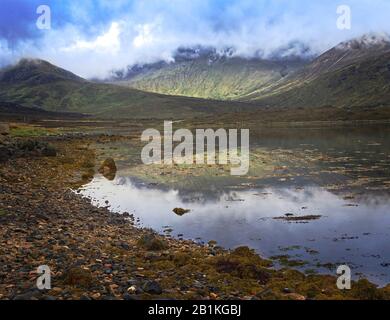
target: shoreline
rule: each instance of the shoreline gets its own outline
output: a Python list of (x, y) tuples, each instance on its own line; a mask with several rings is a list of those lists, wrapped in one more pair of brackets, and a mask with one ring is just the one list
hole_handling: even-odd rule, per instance
[[(314, 299), (390, 299), (390, 285), (379, 289), (365, 279), (353, 284), (351, 291), (340, 291), (336, 286), (336, 277), (326, 275), (306, 275), (291, 269), (274, 270), (269, 260), (263, 259), (248, 248), (242, 247), (232, 251), (210, 245), (202, 246), (191, 241), (174, 239), (158, 235), (154, 231), (135, 227), (130, 214), (118, 215), (105, 208), (94, 207), (88, 200), (70, 190), (81, 186), (92, 178), (96, 167), (94, 150), (89, 147), (98, 137), (72, 137), (66, 136), (45, 138), (34, 138), (34, 140), (48, 142), (57, 150), (57, 155), (50, 157), (40, 155), (17, 157), (3, 163), (0, 170), (1, 192), (0, 210), (1, 240), (0, 299), (65, 299), (107, 300), (112, 299), (136, 300), (141, 299), (218, 299), (225, 300), (254, 299), (258, 300), (267, 299), (299, 300)], [(52, 272), (52, 290), (41, 292), (35, 288), (37, 266), (45, 264), (49, 265)], [(101, 136), (102, 139), (116, 139), (121, 138)]]

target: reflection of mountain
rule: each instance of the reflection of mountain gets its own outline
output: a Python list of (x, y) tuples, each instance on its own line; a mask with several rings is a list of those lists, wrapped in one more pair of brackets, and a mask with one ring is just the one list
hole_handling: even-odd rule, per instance
[[(222, 201), (228, 206), (239, 205), (247, 201), (248, 195), (259, 201), (263, 201), (271, 197), (276, 197), (275, 192), (281, 199), (289, 199), (293, 200), (292, 194), (299, 194), (300, 201), (309, 202), (318, 192), (325, 193), (334, 197), (348, 206), (351, 203), (358, 203), (359, 205), (374, 206), (380, 206), (389, 202), (389, 191), (384, 189), (380, 189), (378, 184), (378, 190), (373, 189), (369, 190), (365, 189), (363, 194), (359, 187), (353, 188), (349, 186), (347, 181), (342, 182), (341, 177), (336, 174), (332, 177), (322, 177), (323, 180), (314, 176), (303, 179), (298, 183), (299, 178), (289, 182), (286, 181), (282, 183), (276, 178), (262, 180), (262, 185), (258, 187), (245, 187), (233, 188), (228, 185), (223, 186), (206, 188), (198, 190), (162, 184), (150, 183), (146, 183), (134, 177), (121, 176), (117, 176), (114, 181), (106, 181), (97, 179), (95, 182), (99, 184), (113, 183), (114, 188), (119, 187), (124, 193), (126, 189), (137, 190), (144, 195), (150, 194), (151, 196), (156, 195), (160, 196), (165, 194), (176, 199), (178, 203), (172, 203), (173, 207), (169, 211), (180, 205), (191, 210), (188, 214), (193, 214), (191, 208), (194, 206), (215, 204)], [(340, 188), (332, 189), (326, 189), (334, 183), (345, 183)], [(356, 195), (351, 198), (351, 194)]]
[[(318, 263), (338, 263), (343, 260), (358, 267), (355, 271), (371, 275), (380, 283), (389, 283), (389, 273), (384, 273), (380, 263), (390, 261), (390, 252), (388, 248), (388, 227), (390, 222), (389, 209), (390, 204), (388, 196), (376, 204), (361, 204), (357, 207), (346, 207), (343, 199), (321, 188), (308, 187), (304, 190), (271, 188), (265, 190), (268, 196), (260, 197), (249, 191), (241, 191), (236, 194), (245, 201), (231, 203), (222, 197), (219, 201), (185, 204), (174, 190), (163, 191), (153, 188), (138, 188), (133, 185), (118, 185), (105, 179), (96, 178), (80, 193), (91, 198), (93, 203), (105, 206), (107, 200), (114, 211), (133, 213), (140, 221), (141, 226), (152, 228), (162, 233), (169, 226), (172, 236), (182, 235), (185, 239), (202, 239), (205, 243), (212, 239), (225, 248), (232, 248), (245, 245), (257, 250), (261, 255), (267, 257), (286, 254), (285, 248), (290, 248), (292, 254), (299, 255), (301, 260), (309, 261), (309, 265), (303, 265), (302, 269), (318, 269)], [(297, 216), (312, 215), (322, 215), (323, 218), (306, 224), (298, 223), (290, 223), (272, 218), (282, 216), (288, 213), (292, 213)], [(192, 209), (190, 213), (183, 216), (176, 216), (171, 210), (176, 207)], [(372, 258), (373, 254), (380, 256), (381, 260)], [(364, 258), (364, 253), (370, 254)], [(292, 244), (298, 247), (291, 248)]]
[(202, 190), (185, 188), (178, 188), (174, 186), (169, 186), (165, 184), (147, 183), (139, 179), (133, 177), (129, 177), (117, 175), (115, 182), (118, 185), (124, 186), (129, 185), (133, 185), (142, 190), (151, 190), (153, 189), (165, 192), (173, 191), (177, 193), (177, 195), (184, 204), (199, 203), (203, 203), (219, 201), (221, 197), (229, 191), (226, 187), (222, 187), (218, 188), (214, 187), (207, 188)]

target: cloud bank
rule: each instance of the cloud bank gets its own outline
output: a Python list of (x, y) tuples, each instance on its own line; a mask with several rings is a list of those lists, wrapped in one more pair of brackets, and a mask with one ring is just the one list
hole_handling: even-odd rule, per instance
[[(159, 60), (171, 61), (177, 47), (201, 45), (215, 47), (222, 50), (227, 47), (233, 47), (237, 55), (248, 57), (259, 55), (266, 57), (274, 54), (284, 48), (291, 54), (311, 53), (316, 54), (321, 53), (342, 41), (371, 32), (390, 32), (390, 0), (331, 0), (327, 1), (313, 0), (128, 0), (48, 0), (44, 2), (51, 7), (52, 25), (50, 30), (39, 30), (35, 24), (38, 17), (36, 10), (43, 0), (2, 0), (2, 9), (0, 13), (0, 65), (5, 65), (16, 61), (22, 57), (42, 58), (84, 77), (104, 77), (113, 69), (119, 69), (131, 64), (153, 62)], [(352, 30), (338, 30), (336, 23), (338, 17), (336, 10), (339, 5), (350, 5), (352, 12)]]

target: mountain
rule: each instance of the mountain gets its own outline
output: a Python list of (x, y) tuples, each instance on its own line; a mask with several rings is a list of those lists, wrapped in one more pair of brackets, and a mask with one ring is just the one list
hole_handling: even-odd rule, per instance
[(72, 81), (81, 83), (85, 82), (85, 80), (68, 71), (57, 67), (45, 61), (36, 59), (21, 59), (17, 65), (6, 68), (4, 70), (0, 70), (0, 83), (12, 85), (13, 84), (23, 83), (27, 85), (34, 85), (47, 84), (52, 82), (65, 81)]
[(234, 111), (239, 109), (242, 104), (231, 104), (222, 102), (182, 97), (167, 96), (159, 94), (148, 93), (133, 89), (109, 84), (90, 82), (45, 61), (39, 60), (24, 59), (15, 65), (6, 68), (0, 71), (0, 100), (4, 103), (13, 103), (25, 107), (40, 108), (47, 111), (84, 113), (106, 118), (162, 118), (166, 119), (198, 116), (218, 112)]
[(373, 34), (341, 43), (320, 56), (300, 70), (286, 78), (282, 82), (276, 83), (261, 92), (255, 91), (241, 98), (242, 101), (250, 101), (265, 104), (269, 106), (298, 107), (314, 107), (329, 106), (351, 108), (369, 108), (390, 106), (390, 38), (386, 35), (379, 35)]
[[(385, 108), (390, 105), (390, 37), (386, 34), (372, 33), (349, 41), (343, 42), (314, 59), (297, 58), (297, 55), (277, 54), (274, 58), (264, 59), (257, 57), (248, 59), (236, 56), (233, 50), (219, 52), (211, 48), (182, 48), (177, 51), (173, 62), (160, 62), (153, 64), (135, 65), (114, 73), (111, 79), (114, 83), (150, 92), (225, 100), (230, 100), (251, 103), (255, 106), (277, 108), (303, 108), (328, 107), (365, 109), (370, 108)], [(304, 54), (309, 49), (298, 45), (300, 54)], [(294, 44), (294, 52), (298, 46)], [(288, 48), (284, 51), (289, 52)]]
[[(302, 60), (290, 55), (266, 60), (258, 58), (246, 59), (235, 56), (232, 50), (218, 52), (214, 49), (197, 48), (177, 50), (175, 61), (133, 66), (121, 71), (114, 72), (110, 83), (99, 83), (86, 80), (42, 60), (22, 60), (17, 64), (0, 71), (0, 101), (24, 107), (38, 108), (49, 111), (81, 113), (107, 118), (153, 118), (172, 119), (191, 118), (219, 114), (240, 112), (242, 117), (276, 120), (301, 120), (317, 118), (323, 120), (344, 119), (390, 119), (390, 36), (373, 34), (341, 43), (314, 59)], [(149, 92), (145, 91), (158, 91), (166, 94)]]
[(140, 90), (164, 94), (186, 96), (222, 100), (234, 100), (251, 93), (260, 88), (265, 88), (280, 81), (304, 65), (307, 61), (293, 57), (281, 59), (242, 58), (235, 56), (233, 50), (229, 49), (219, 52), (213, 48), (194, 47), (196, 48), (179, 48), (176, 53), (172, 62), (166, 62), (162, 61), (152, 64), (136, 65), (130, 66), (125, 70), (113, 71), (112, 82)]

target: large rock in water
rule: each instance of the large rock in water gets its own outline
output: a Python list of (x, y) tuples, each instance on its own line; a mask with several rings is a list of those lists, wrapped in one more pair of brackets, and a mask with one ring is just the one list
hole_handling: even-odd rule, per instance
[(0, 123), (0, 135), (9, 135), (10, 131), (10, 128), (8, 124), (4, 123)]
[(106, 178), (111, 181), (114, 180), (116, 175), (117, 169), (115, 162), (112, 158), (109, 158), (105, 160), (101, 166), (98, 171)]
[(184, 216), (183, 215), (190, 212), (190, 210), (188, 209), (179, 208), (175, 208), (174, 210), (173, 208), (173, 212), (177, 215), (180, 216)]

